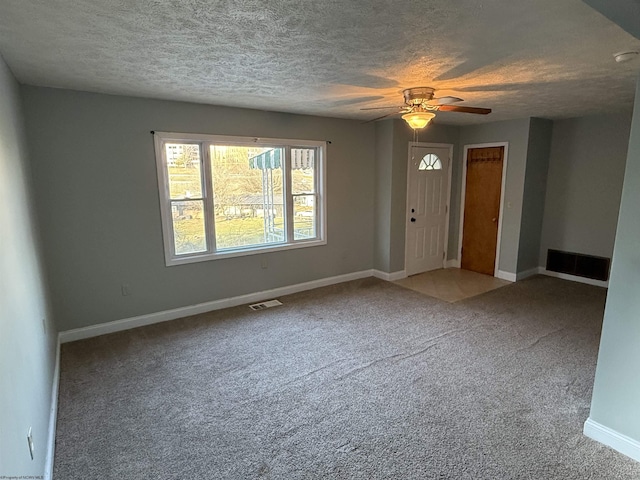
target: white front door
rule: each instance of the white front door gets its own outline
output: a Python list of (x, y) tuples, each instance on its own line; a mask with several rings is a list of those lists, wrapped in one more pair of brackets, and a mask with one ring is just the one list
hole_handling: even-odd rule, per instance
[(431, 147), (410, 145), (409, 158), (407, 216), (405, 262), (405, 268), (407, 275), (411, 275), (444, 267), (448, 219), (448, 201), (450, 158), (450, 147)]

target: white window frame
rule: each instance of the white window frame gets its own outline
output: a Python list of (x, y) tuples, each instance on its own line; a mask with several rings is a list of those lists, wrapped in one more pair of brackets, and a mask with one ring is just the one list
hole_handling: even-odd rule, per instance
[[(165, 259), (166, 266), (171, 266), (234, 257), (325, 245), (327, 241), (326, 224), (326, 142), (292, 139), (264, 138), (164, 132), (154, 132), (154, 140)], [(209, 146), (215, 144), (230, 146), (258, 146), (284, 149), (283, 177), (284, 203), (283, 207), (287, 236), (285, 242), (250, 246), (215, 251), (215, 229), (213, 192)], [(174, 235), (168, 172), (166, 165), (165, 143), (187, 143), (200, 145), (200, 154), (202, 186), (202, 197), (204, 206), (206, 241), (206, 251), (179, 255), (175, 253)], [(302, 194), (293, 194), (291, 184), (291, 148), (306, 147), (316, 148), (317, 154), (314, 158), (315, 182), (315, 193), (308, 192), (305, 194), (315, 194), (315, 215), (316, 237), (312, 239), (293, 240), (294, 217), (293, 198)]]

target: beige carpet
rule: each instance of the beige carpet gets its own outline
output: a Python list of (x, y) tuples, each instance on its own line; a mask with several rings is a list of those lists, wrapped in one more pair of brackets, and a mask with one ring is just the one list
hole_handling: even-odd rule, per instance
[(639, 464), (583, 436), (582, 427), (588, 415), (606, 290), (600, 288), (539, 276), (451, 304), (375, 279), (366, 279), (281, 297), (284, 305), (258, 312), (242, 306), (63, 345), (54, 472), (55, 480), (202, 479), (374, 479), (537, 480), (640, 479)]
[(397, 285), (452, 303), (484, 293), (502, 287), (511, 283), (494, 277), (466, 270), (455, 268), (435, 270), (411, 276), (394, 282)]

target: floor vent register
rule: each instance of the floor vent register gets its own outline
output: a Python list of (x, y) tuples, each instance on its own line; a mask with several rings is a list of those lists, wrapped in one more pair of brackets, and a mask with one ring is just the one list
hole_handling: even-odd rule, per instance
[(273, 307), (278, 306), (283, 304), (278, 300), (270, 300), (268, 301), (267, 301), (250, 305), (248, 306), (253, 310), (262, 310)]

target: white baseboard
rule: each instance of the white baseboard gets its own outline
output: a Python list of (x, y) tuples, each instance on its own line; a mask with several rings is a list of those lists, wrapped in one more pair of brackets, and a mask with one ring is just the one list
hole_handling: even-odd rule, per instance
[(56, 352), (54, 370), (52, 382), (48, 431), (47, 444), (48, 442), (45, 463), (44, 480), (50, 480), (53, 478), (53, 471), (55, 451), (55, 442), (58, 402), (58, 394), (60, 374), (60, 335), (58, 335), (56, 339)]
[(389, 273), (373, 269), (373, 276), (380, 279), (388, 281), (394, 281), (402, 279), (407, 277), (406, 270)]
[(538, 267), (538, 273), (549, 276), (562, 279), (586, 284), (601, 287), (608, 288), (608, 281), (603, 281), (591, 279), (573, 275), (562, 273), (549, 271), (542, 267)]
[(637, 461), (640, 461), (640, 442), (598, 423), (590, 418), (585, 421), (583, 432), (586, 436), (607, 446)]
[(499, 270), (495, 276), (498, 278), (512, 282), (516, 282), (518, 276), (514, 273), (507, 272)]
[(516, 280), (519, 281), (530, 277), (539, 274), (539, 267), (535, 267), (533, 268), (522, 272), (518, 272), (516, 275)]
[(212, 311), (266, 300), (277, 296), (286, 295), (330, 285), (373, 276), (374, 270), (365, 270), (351, 273), (273, 289), (189, 306), (138, 316), (60, 332), (60, 344), (130, 329)]
[[(522, 280), (538, 274), (541, 274), (553, 277), (601, 287), (608, 287), (608, 281), (601, 281), (572, 275), (549, 271), (542, 267), (536, 267), (516, 274), (500, 270), (497, 271), (496, 277), (507, 281), (514, 282)], [(445, 268), (460, 268), (460, 262), (456, 259), (445, 261)]]

